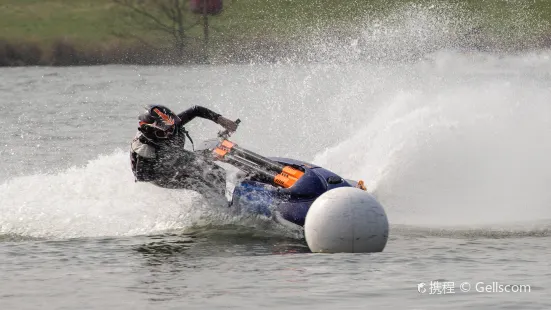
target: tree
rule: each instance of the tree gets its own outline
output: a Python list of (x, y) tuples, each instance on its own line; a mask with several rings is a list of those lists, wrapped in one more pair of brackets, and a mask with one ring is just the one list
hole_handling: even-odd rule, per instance
[[(150, 30), (163, 32), (172, 39), (173, 47), (178, 56), (181, 57), (185, 54), (185, 48), (189, 38), (188, 31), (201, 23), (200, 17), (193, 15), (188, 8), (187, 1), (183, 0), (112, 0), (116, 3), (129, 9), (129, 21), (132, 27), (141, 27), (145, 30)], [(137, 37), (135, 34), (131, 36)]]

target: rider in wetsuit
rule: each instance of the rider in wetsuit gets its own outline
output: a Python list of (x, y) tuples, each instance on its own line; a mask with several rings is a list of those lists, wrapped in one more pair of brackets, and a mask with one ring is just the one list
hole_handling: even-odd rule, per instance
[(183, 149), (187, 138), (192, 142), (184, 126), (194, 118), (198, 117), (210, 120), (220, 125), (230, 132), (236, 131), (237, 127), (236, 123), (204, 107), (194, 106), (177, 115), (165, 106), (159, 105), (149, 105), (139, 117), (139, 123), (138, 132), (132, 142), (130, 150), (132, 171), (137, 182), (149, 182), (165, 188), (180, 188), (193, 190), (198, 192), (211, 202), (216, 199), (217, 203), (228, 202), (225, 198), (226, 182), (226, 171), (209, 159)]

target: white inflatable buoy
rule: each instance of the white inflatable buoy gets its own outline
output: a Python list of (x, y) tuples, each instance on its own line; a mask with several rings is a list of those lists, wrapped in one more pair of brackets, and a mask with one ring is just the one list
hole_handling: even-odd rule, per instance
[(360, 189), (351, 187), (341, 187), (329, 191), (317, 198), (311, 206), (306, 216), (304, 227), (307, 244), (312, 252), (335, 253), (344, 252), (353, 253), (382, 252), (386, 245), (389, 233), (389, 226), (386, 214), (381, 204), (370, 194)]

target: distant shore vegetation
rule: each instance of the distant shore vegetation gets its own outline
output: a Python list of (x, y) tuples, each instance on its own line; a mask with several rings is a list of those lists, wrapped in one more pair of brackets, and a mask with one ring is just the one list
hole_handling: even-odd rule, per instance
[(340, 57), (389, 58), (404, 59), (443, 48), (493, 51), (510, 51), (551, 47), (551, 0), (522, 1), (486, 0), (411, 1), (407, 0), (356, 0), (352, 1), (332, 0), (220, 0), (222, 10), (215, 12), (198, 11), (190, 0), (5, 0), (0, 3), (0, 66), (59, 66), (121, 64), (149, 65), (199, 63), (236, 63), (292, 61), (321, 61)]

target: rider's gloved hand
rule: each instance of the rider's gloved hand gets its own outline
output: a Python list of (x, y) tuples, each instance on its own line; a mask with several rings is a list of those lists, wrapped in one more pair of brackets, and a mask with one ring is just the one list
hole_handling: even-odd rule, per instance
[(220, 125), (230, 132), (235, 132), (237, 129), (238, 125), (237, 123), (226, 118), (222, 116), (219, 116), (216, 122), (216, 123)]

